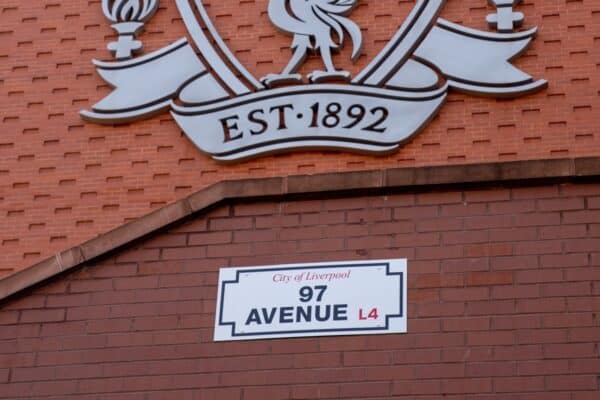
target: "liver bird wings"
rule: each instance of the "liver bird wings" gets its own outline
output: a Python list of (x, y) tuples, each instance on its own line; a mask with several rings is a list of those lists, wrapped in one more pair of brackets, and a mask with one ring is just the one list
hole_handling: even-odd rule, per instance
[(346, 31), (349, 35), (353, 44), (352, 58), (353, 62), (359, 57), (362, 44), (362, 36), (359, 27), (352, 21), (344, 16), (349, 14), (357, 4), (358, 0), (270, 0), (269, 7), (269, 16), (274, 25), (281, 30), (294, 36), (291, 48), (293, 52), (292, 58), (281, 74), (271, 74), (262, 80), (267, 84), (283, 81), (301, 81), (301, 76), (295, 73), (302, 63), (310, 50), (318, 50), (326, 67), (326, 71), (315, 71), (309, 76), (312, 81), (331, 79), (349, 79), (350, 75), (347, 71), (337, 71), (333, 64), (331, 52), (339, 49), (344, 41)]

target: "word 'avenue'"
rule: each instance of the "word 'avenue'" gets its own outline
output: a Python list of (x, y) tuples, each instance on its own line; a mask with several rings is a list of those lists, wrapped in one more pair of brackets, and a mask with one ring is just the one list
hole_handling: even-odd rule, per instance
[(313, 307), (312, 305), (291, 307), (293, 306), (265, 308), (264, 307), (259, 309), (255, 308), (251, 309), (248, 317), (246, 321), (246, 325), (257, 324), (270, 324), (274, 322), (285, 323), (311, 322), (314, 321), (322, 322), (333, 321), (344, 321), (348, 320), (347, 312), (348, 304), (337, 304), (331, 305), (327, 305), (317, 305)]

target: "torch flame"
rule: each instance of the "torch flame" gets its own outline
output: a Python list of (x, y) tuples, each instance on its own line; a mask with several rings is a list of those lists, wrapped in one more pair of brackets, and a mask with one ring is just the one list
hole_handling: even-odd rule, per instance
[(102, 7), (104, 15), (113, 22), (144, 22), (152, 16), (158, 7), (158, 0), (102, 0)]

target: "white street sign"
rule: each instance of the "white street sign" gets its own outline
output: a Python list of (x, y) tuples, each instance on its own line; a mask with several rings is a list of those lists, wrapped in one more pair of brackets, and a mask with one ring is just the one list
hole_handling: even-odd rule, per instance
[(215, 326), (214, 340), (218, 341), (317, 336), (405, 333), (407, 329), (406, 303), (407, 299), (407, 265), (405, 259), (390, 260), (281, 265), (238, 268), (224, 268), (220, 270)]

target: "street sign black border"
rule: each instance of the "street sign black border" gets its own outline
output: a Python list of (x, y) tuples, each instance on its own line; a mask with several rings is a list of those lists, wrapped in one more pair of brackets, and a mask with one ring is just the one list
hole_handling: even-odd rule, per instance
[[(361, 332), (384, 331), (389, 330), (390, 318), (402, 318), (404, 315), (404, 306), (403, 301), (404, 289), (403, 285), (404, 281), (404, 272), (390, 272), (390, 262), (370, 263), (365, 263), (358, 263), (327, 265), (313, 265), (309, 264), (300, 266), (273, 268), (239, 269), (236, 272), (236, 280), (222, 281), (221, 285), (220, 298), (218, 313), (219, 319), (219, 326), (231, 326), (231, 337), (237, 337), (283, 335), (288, 334), (292, 335), (310, 333), (324, 333), (339, 332), (343, 334), (345, 332)], [(276, 331), (252, 333), (236, 333), (236, 322), (227, 322), (223, 321), (223, 310), (226, 285), (239, 283), (240, 273), (252, 273), (274, 271), (283, 271), (312, 269), (339, 268), (382, 267), (386, 267), (386, 276), (399, 275), (399, 314), (386, 315), (386, 322), (384, 327), (362, 328), (322, 329)]]

